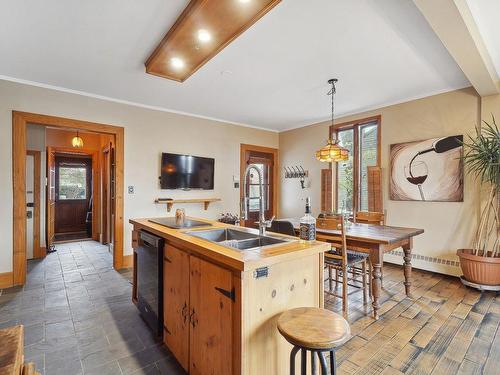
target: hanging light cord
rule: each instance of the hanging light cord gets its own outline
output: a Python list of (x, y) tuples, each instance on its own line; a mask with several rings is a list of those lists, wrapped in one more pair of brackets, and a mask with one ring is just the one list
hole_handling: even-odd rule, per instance
[(328, 81), (332, 86), (331, 90), (327, 93), (327, 95), (331, 95), (331, 125), (333, 129), (334, 121), (334, 99), (336, 91), (336, 87), (335, 84), (337, 81), (337, 79), (331, 79)]

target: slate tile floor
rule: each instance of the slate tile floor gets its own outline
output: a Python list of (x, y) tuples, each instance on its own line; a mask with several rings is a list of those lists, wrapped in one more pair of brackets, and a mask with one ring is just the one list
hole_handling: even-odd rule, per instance
[(0, 290), (0, 328), (20, 324), (25, 325), (25, 360), (35, 363), (38, 371), (45, 375), (60, 374), (68, 375), (79, 374), (158, 374), (181, 375), (185, 374), (167, 350), (153, 338), (131, 301), (131, 271), (117, 273), (112, 267), (112, 257), (107, 248), (94, 241), (84, 241), (57, 245), (57, 252), (50, 254), (43, 260), (29, 260), (26, 286)]

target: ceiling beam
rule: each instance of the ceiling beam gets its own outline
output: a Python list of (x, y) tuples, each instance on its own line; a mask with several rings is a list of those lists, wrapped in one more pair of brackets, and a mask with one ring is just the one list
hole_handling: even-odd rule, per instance
[(416, 5), (456, 62), (480, 96), (486, 96), (496, 94), (500, 92), (500, 87), (497, 81), (498, 79), (496, 72), (489, 54), (468, 6), (465, 0), (413, 0)]

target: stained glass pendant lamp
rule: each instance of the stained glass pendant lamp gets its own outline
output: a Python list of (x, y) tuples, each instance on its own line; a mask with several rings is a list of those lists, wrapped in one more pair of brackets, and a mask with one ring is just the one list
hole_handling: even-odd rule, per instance
[(84, 145), (83, 140), (79, 135), (79, 133), (77, 130), (76, 136), (72, 138), (72, 146), (75, 148), (83, 148)]
[[(338, 143), (338, 139), (328, 139), (327, 144), (316, 152), (316, 157), (318, 161), (325, 162), (336, 162), (348, 160), (348, 150), (342, 147)], [(334, 122), (334, 98), (336, 91), (335, 85), (338, 79), (331, 79), (327, 82), (332, 86), (330, 92), (329, 90), (328, 95), (331, 95), (331, 124), (333, 128)]]

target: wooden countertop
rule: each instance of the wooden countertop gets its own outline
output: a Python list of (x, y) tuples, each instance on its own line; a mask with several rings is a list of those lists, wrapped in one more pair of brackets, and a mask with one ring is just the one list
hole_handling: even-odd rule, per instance
[(166, 239), (175, 245), (187, 248), (188, 250), (201, 256), (215, 261), (237, 271), (246, 271), (270, 265), (284, 262), (293, 259), (327, 251), (330, 249), (330, 245), (326, 243), (318, 241), (310, 243), (301, 243), (298, 238), (286, 236), (281, 234), (272, 234), (273, 237), (285, 237), (294, 240), (291, 242), (273, 245), (268, 247), (251, 249), (242, 251), (225, 247), (213, 242), (189, 235), (184, 233), (194, 231), (223, 228), (230, 228), (241, 229), (253, 233), (258, 234), (258, 230), (254, 229), (238, 227), (209, 220), (189, 217), (191, 219), (206, 222), (211, 227), (204, 227), (180, 229), (174, 229), (158, 224), (151, 222), (147, 218), (139, 219), (130, 219), (129, 222), (134, 225), (134, 229), (138, 230), (142, 229)]

